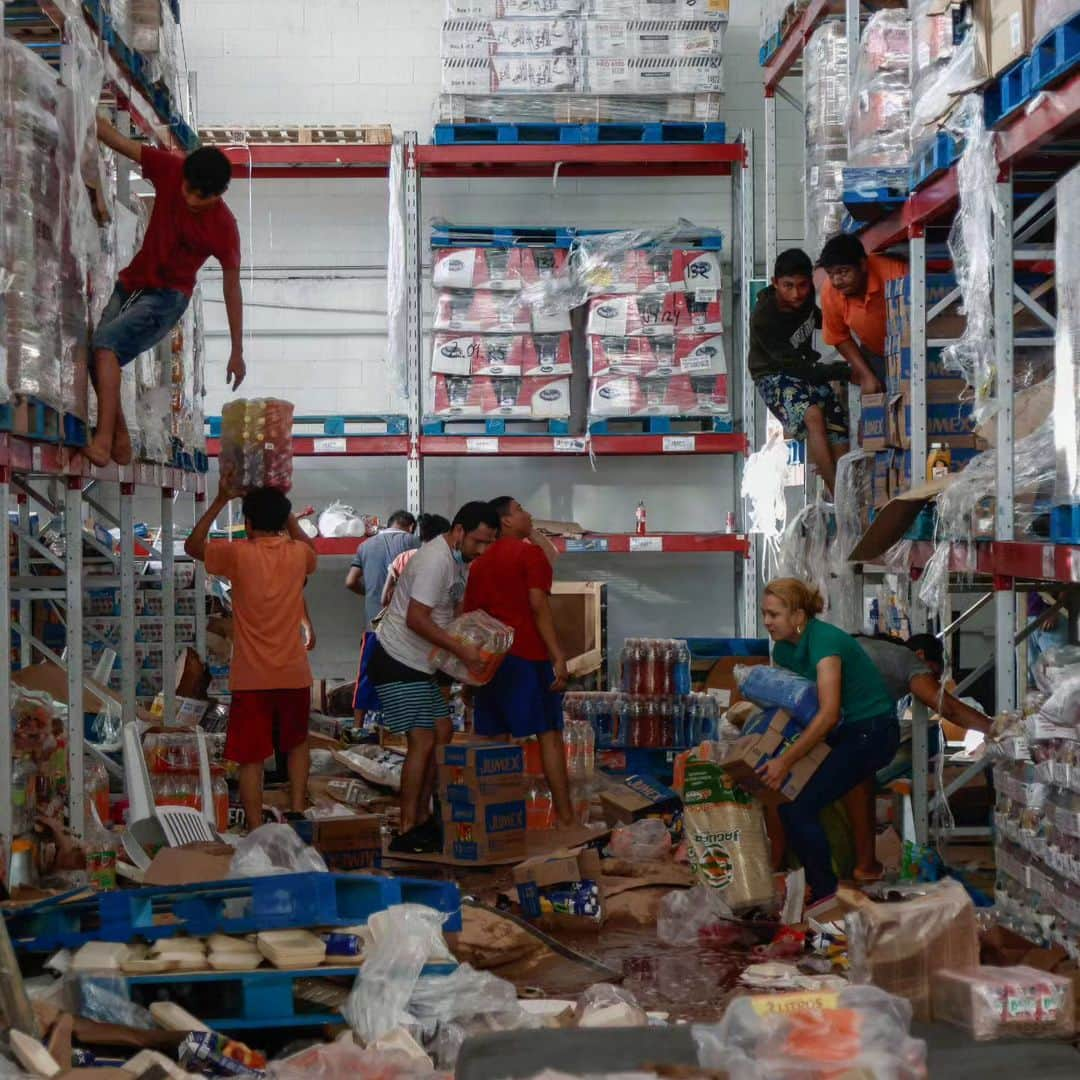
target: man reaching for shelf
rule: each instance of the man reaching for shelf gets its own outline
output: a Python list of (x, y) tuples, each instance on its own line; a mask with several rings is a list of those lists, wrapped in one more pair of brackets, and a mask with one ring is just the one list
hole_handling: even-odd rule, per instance
[(240, 280), (240, 238), (235, 218), (222, 199), (231, 179), (231, 165), (223, 153), (214, 147), (201, 147), (186, 156), (146, 146), (121, 134), (101, 116), (97, 122), (98, 139), (108, 147), (141, 166), (143, 177), (155, 187), (154, 204), (142, 246), (128, 267), (122, 272), (92, 338), (91, 378), (98, 398), (98, 426), (84, 453), (94, 465), (103, 466), (111, 460), (124, 465), (132, 460), (132, 447), (120, 401), (121, 368), (162, 340), (176, 325), (189, 304), (199, 269), (211, 255), (218, 259), (223, 269), (223, 291), (232, 345), (226, 380), (236, 390), (246, 374), (242, 348), (242, 296)]

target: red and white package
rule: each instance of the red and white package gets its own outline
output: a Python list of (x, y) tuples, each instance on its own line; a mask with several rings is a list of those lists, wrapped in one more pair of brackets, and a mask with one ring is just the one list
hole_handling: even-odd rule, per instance
[(667, 337), (620, 337), (591, 335), (588, 339), (590, 377), (596, 377), (608, 374), (627, 374), (642, 377), (658, 377), (679, 374), (726, 374), (726, 363), (722, 334)]
[(702, 249), (675, 249), (660, 247), (651, 249), (634, 249), (617, 254), (601, 265), (590, 267), (587, 273), (590, 294), (656, 293), (679, 292), (715, 293), (718, 298), (722, 287), (722, 275), (718, 251)]
[(570, 331), (570, 319), (568, 311), (543, 309), (523, 304), (516, 293), (492, 291), (447, 291), (439, 292), (432, 329), (473, 333), (517, 334), (540, 333), (561, 333)]
[(587, 333), (591, 335), (609, 335), (619, 337), (638, 335), (658, 336), (723, 332), (722, 306), (718, 295), (680, 293), (650, 293), (634, 295), (609, 295), (591, 299), (588, 304)]
[(540, 377), (534, 378), (494, 376), (458, 376), (434, 375), (434, 398), (433, 415), (449, 418), (505, 417), (527, 419), (547, 419), (564, 418), (570, 416), (570, 380), (565, 377)]
[(709, 416), (728, 414), (729, 408), (727, 374), (702, 374), (693, 376), (684, 375), (641, 377), (630, 375), (608, 375), (593, 379), (590, 384), (590, 415), (597, 417), (668, 416)]
[(439, 333), (433, 338), (432, 373), (466, 376), (516, 376), (567, 375), (572, 372), (571, 340), (568, 333), (527, 335), (465, 334)]
[(462, 290), (518, 291), (525, 286), (553, 276), (565, 265), (567, 251), (555, 248), (490, 248), (471, 247), (434, 249), (432, 278), (435, 288)]

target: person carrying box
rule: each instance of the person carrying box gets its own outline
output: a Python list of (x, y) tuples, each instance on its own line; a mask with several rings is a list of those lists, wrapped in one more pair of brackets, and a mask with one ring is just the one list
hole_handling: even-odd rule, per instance
[(211, 255), (218, 259), (223, 269), (223, 292), (231, 339), (231, 351), (225, 378), (237, 390), (244, 378), (240, 236), (235, 218), (222, 199), (231, 179), (231, 166), (225, 155), (215, 147), (201, 147), (186, 156), (146, 146), (121, 134), (101, 116), (97, 121), (98, 139), (108, 147), (141, 166), (143, 177), (154, 186), (156, 196), (142, 246), (128, 267), (123, 270), (92, 337), (91, 377), (98, 399), (98, 426), (84, 453), (94, 466), (103, 466), (111, 460), (123, 466), (132, 460), (132, 447), (120, 401), (121, 368), (165, 338), (184, 314), (195, 286), (197, 272)]
[(287, 755), (290, 815), (301, 816), (305, 809), (310, 760), (308, 738), (312, 678), (304, 629), (309, 623), (303, 592), (308, 577), (316, 568), (317, 558), (312, 540), (300, 529), (288, 498), (277, 488), (254, 488), (242, 498), (246, 540), (207, 540), (214, 521), (234, 496), (221, 489), (185, 542), (185, 551), (191, 558), (204, 562), (207, 572), (231, 582), (234, 629), (234, 642), (229, 684), (232, 695), (224, 757), (238, 763), (240, 797), (249, 831), (262, 824), (263, 762), (276, 751)]
[(788, 437), (806, 441), (811, 460), (831, 494), (835, 485), (836, 463), (848, 450), (848, 423), (846, 403), (832, 388), (832, 380), (847, 380), (850, 373), (847, 362), (823, 364), (815, 341), (822, 324), (822, 315), (815, 301), (812, 262), (802, 249), (788, 249), (776, 259), (771, 285), (760, 293), (751, 317), (748, 365), (752, 380), (770, 412), (781, 422)]

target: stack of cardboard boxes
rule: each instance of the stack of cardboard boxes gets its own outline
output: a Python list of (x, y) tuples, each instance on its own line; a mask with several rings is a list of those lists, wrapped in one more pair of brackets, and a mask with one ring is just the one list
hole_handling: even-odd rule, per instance
[[(911, 278), (905, 277), (886, 282), (887, 337), (886, 342), (887, 381), (885, 394), (863, 395), (863, 450), (874, 455), (872, 492), (875, 509), (883, 506), (892, 498), (911, 488), (913, 474), (919, 484), (925, 477), (926, 461), (912, 463), (911, 450), (912, 417), (911, 402)], [(974, 428), (973, 411), (965, 381), (944, 365), (941, 346), (927, 344), (927, 444), (940, 443), (949, 448), (953, 472), (958, 471), (983, 448)], [(957, 339), (962, 334), (965, 324), (958, 297), (927, 322), (927, 342)], [(953, 275), (927, 275), (927, 310), (929, 314), (957, 288)]]
[(520, 746), (495, 744), (451, 745), (440, 747), (437, 753), (438, 782), (444, 837), (444, 854), (453, 859), (468, 862), (500, 861), (525, 856), (526, 801), (523, 751)]

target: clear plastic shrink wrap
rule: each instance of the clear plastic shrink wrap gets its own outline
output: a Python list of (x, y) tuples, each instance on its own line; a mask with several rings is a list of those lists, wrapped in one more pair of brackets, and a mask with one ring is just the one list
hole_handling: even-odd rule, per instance
[(912, 148), (917, 151), (942, 128), (949, 126), (949, 116), (964, 93), (976, 88), (980, 83), (976, 33), (970, 28), (957, 40), (952, 7), (942, 11), (942, 5), (936, 0), (912, 0), (910, 7), (912, 22), (911, 87), (911, 128)]
[(1056, 247), (1057, 319), (1055, 343), (1053, 428), (1056, 434), (1054, 503), (1059, 504), (1080, 504), (1080, 358), (1080, 167), (1075, 167), (1058, 182)]
[(288, 491), (291, 486), (292, 472), (292, 403), (277, 399), (236, 399), (223, 406), (220, 467), (222, 485), (234, 494), (242, 494), (251, 489), (266, 486)]
[(816, 259), (827, 238), (839, 232), (845, 211), (843, 203), (843, 167), (847, 160), (847, 115), (849, 92), (849, 67), (848, 44), (843, 24), (835, 21), (826, 23), (815, 31), (804, 51), (806, 161), (805, 184), (805, 246), (812, 259)]
[(910, 79), (911, 23), (905, 10), (886, 10), (873, 14), (864, 29), (854, 72), (848, 122), (848, 159), (851, 166), (908, 166), (910, 155), (910, 118), (911, 100)]
[(1080, 13), (1080, 0), (1041, 0), (1033, 6), (1034, 10), (1033, 37), (1036, 42), (1056, 27), (1062, 24), (1073, 15)]
[(539, 18), (581, 18), (628, 20), (641, 19), (706, 19), (727, 22), (731, 0), (446, 0), (445, 17), (449, 19), (459, 18), (504, 19)]
[(718, 92), (670, 93), (660, 96), (602, 94), (596, 95), (570, 93), (560, 94), (537, 93), (527, 96), (519, 94), (495, 95), (444, 94), (439, 96), (435, 120), (440, 123), (493, 122), (599, 123), (608, 122), (656, 122), (660, 121), (709, 122), (721, 120), (722, 95)]

